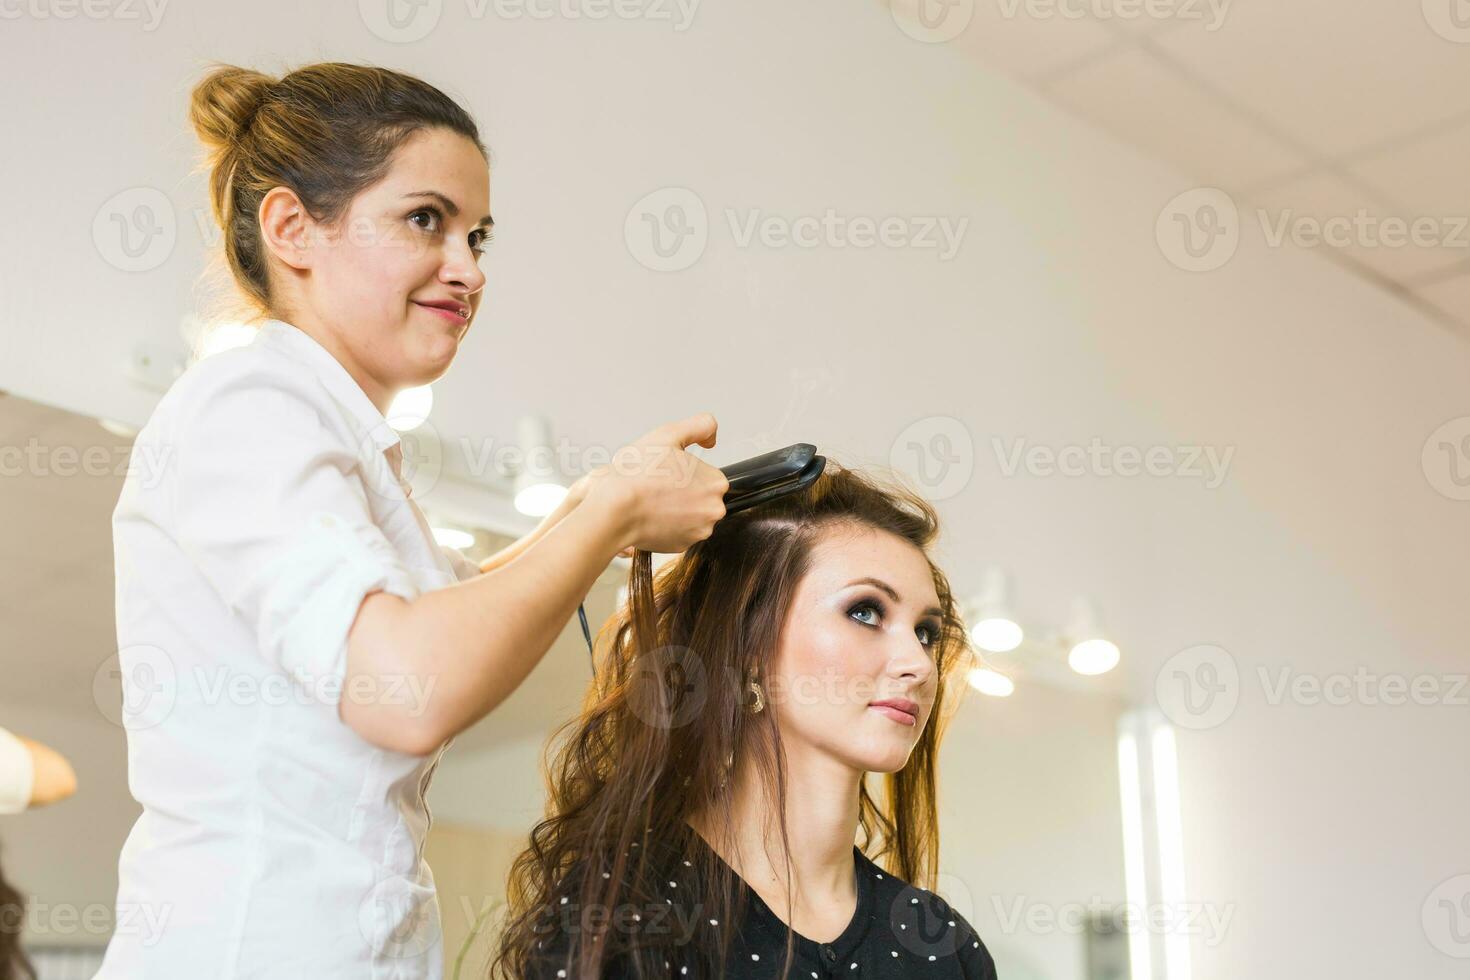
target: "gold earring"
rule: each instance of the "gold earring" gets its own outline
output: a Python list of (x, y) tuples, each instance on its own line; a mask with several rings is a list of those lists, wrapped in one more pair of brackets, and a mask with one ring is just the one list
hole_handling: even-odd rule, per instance
[(765, 699), (761, 688), (757, 682), (752, 680), (749, 685), (754, 698), (753, 706), (749, 709), (752, 714), (759, 714), (765, 709)]

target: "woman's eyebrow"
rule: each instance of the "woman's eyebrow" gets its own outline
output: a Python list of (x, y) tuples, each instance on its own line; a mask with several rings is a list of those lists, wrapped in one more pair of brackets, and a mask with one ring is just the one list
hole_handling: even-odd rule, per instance
[[(846, 588), (860, 584), (869, 584), (877, 587), (886, 593), (897, 605), (902, 603), (901, 597), (893, 587), (879, 579), (869, 576), (853, 580), (843, 587)], [(943, 611), (936, 606), (931, 606), (923, 611), (923, 615), (931, 615), (943, 618)]]
[[(420, 198), (427, 197), (437, 200), (445, 209), (451, 217), (457, 217), (460, 209), (452, 199), (438, 191), (432, 190), (425, 190), (404, 194), (405, 198)], [(476, 227), (484, 226), (493, 228), (494, 224), (493, 216), (487, 214), (476, 223)]]

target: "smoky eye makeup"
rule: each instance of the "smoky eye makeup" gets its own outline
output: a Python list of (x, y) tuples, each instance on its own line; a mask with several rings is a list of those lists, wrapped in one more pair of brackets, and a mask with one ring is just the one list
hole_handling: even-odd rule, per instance
[[(876, 629), (888, 611), (883, 601), (874, 596), (866, 596), (846, 605), (846, 616), (856, 622)], [(916, 630), (924, 630), (928, 637), (923, 646), (932, 647), (939, 641), (943, 626), (936, 620), (929, 618), (922, 621), (916, 625)], [(861, 610), (867, 610), (876, 613), (876, 619), (869, 620), (859, 619), (856, 614)]]

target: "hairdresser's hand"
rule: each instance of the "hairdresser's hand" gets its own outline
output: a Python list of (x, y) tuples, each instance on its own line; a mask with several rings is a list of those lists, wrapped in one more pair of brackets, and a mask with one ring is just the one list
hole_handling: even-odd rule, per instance
[(716, 443), (717, 422), (712, 414), (703, 413), (659, 427), (618, 451), (609, 465), (593, 470), (586, 497), (605, 502), (623, 517), (625, 530), (623, 554), (630, 548), (660, 553), (680, 553), (712, 533), (715, 523), (725, 515), (723, 497), (730, 483), (721, 471), (686, 451), (693, 443), (711, 449)]
[[(574, 482), (570, 488), (563, 505), (568, 512), (585, 500), (593, 478), (593, 474), (585, 474)], [(629, 546), (618, 552), (618, 557), (629, 559), (634, 557), (636, 548)]]

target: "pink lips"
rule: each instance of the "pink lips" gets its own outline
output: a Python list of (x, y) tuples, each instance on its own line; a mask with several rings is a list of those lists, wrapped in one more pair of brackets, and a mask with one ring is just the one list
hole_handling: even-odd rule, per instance
[(467, 321), (465, 317), (452, 310), (419, 303), (414, 303), (427, 311), (438, 315), (450, 322), (460, 325), (464, 325)]
[(917, 721), (918, 706), (915, 702), (905, 699), (889, 699), (871, 703), (869, 707), (898, 723), (910, 726), (916, 725)]

